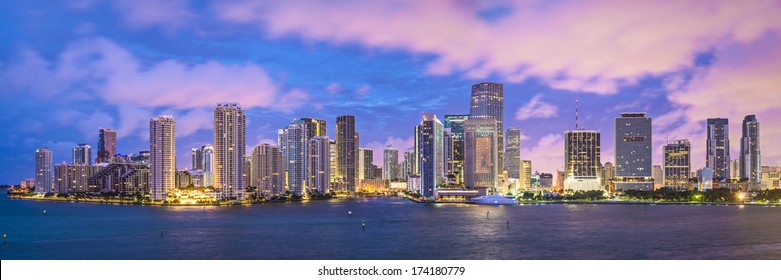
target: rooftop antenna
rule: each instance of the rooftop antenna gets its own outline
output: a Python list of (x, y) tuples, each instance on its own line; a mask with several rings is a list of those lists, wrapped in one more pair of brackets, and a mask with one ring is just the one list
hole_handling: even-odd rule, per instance
[(580, 100), (576, 99), (576, 103), (575, 118), (575, 130), (578, 130), (579, 128), (578, 118), (579, 116), (579, 101)]

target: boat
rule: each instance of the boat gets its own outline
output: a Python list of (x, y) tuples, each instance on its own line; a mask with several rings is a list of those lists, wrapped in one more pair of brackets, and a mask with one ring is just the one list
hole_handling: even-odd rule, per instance
[(472, 198), (471, 197), (471, 201), (476, 204), (483, 205), (513, 205), (518, 204), (517, 200), (511, 197), (502, 196), (502, 195), (495, 194), (493, 195), (488, 195)]

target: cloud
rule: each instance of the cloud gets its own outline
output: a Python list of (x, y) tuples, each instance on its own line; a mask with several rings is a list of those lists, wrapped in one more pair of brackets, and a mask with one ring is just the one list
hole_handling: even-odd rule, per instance
[[(503, 1), (496, 3), (477, 1), (426, 1), (398, 0), (394, 1), (308, 1), (304, 3), (293, 1), (233, 1), (214, 4), (214, 10), (219, 18), (237, 24), (256, 26), (273, 38), (294, 36), (306, 40), (345, 44), (354, 44), (388, 50), (404, 50), (414, 53), (435, 56), (428, 66), (428, 73), (434, 75), (463, 74), (474, 79), (494, 76), (517, 82), (533, 77), (556, 89), (613, 95), (622, 86), (635, 85), (642, 77), (662, 75), (692, 66), (697, 54), (725, 44), (754, 41), (766, 32), (781, 29), (781, 22), (775, 19), (781, 8), (775, 1), (709, 1), (679, 1), (668, 3), (609, 0), (577, 1)], [(498, 17), (486, 16), (487, 11), (506, 10)]]
[(363, 84), (362, 85), (358, 87), (355, 91), (356, 94), (360, 96), (365, 96), (371, 89), (371, 87), (369, 85)]
[(5, 84), (12, 89), (25, 91), (38, 98), (48, 99), (81, 96), (86, 93), (117, 107), (120, 113), (118, 135), (123, 136), (133, 134), (154, 116), (152, 110), (163, 108), (182, 118), (183, 125), (182, 136), (197, 131), (195, 124), (201, 124), (203, 129), (210, 127), (211, 123), (206, 121), (204, 110), (210, 110), (220, 102), (239, 102), (245, 109), (264, 108), (282, 112), (290, 112), (304, 105), (310, 98), (309, 94), (298, 88), (286, 89), (272, 78), (264, 68), (253, 63), (227, 64), (214, 61), (198, 63), (188, 63), (169, 59), (151, 63), (138, 58), (112, 41), (104, 38), (92, 38), (74, 42), (53, 62), (47, 61), (35, 52), (27, 50), (21, 52), (21, 59), (10, 64), (0, 71)]
[(91, 113), (86, 113), (74, 110), (63, 110), (55, 113), (55, 117), (59, 126), (73, 126), (81, 133), (84, 139), (93, 139), (98, 133), (99, 127), (113, 127), (115, 122), (113, 117), (107, 113), (99, 110)]
[(550, 118), (558, 116), (558, 107), (552, 104), (541, 101), (542, 96), (539, 94), (534, 96), (530, 102), (523, 106), (519, 108), (516, 112), (515, 119), (521, 121), (531, 119), (543, 119)]
[(546, 173), (551, 173), (555, 175), (556, 170), (563, 170), (564, 160), (564, 142), (562, 134), (549, 134), (540, 138), (533, 147), (524, 148), (525, 145), (521, 145), (521, 160), (531, 160), (533, 171), (538, 171)]

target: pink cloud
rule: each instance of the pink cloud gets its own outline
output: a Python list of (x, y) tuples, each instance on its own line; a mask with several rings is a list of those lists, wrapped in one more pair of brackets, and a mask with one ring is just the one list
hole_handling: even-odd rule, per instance
[(534, 96), (530, 102), (519, 108), (516, 112), (515, 119), (521, 121), (531, 119), (541, 119), (550, 118), (558, 116), (558, 107), (552, 104), (541, 101), (542, 95), (539, 94)]
[(692, 65), (696, 54), (726, 43), (754, 41), (767, 31), (780, 30), (781, 22), (775, 19), (781, 11), (781, 6), (772, 1), (679, 1), (663, 3), (652, 1), (512, 1), (500, 4), (509, 11), (505, 16), (489, 22), (481, 18), (478, 12), (496, 6), (470, 1), (398, 1), (309, 1), (305, 3), (292, 1), (234, 1), (215, 4), (215, 11), (220, 18), (235, 23), (256, 25), (274, 37), (295, 36), (310, 40), (343, 43), (353, 43), (384, 49), (400, 49), (423, 54), (434, 54), (437, 58), (428, 68), (430, 74), (440, 75), (464, 72), (469, 78), (485, 78), (492, 74), (517, 82), (529, 77), (538, 78), (553, 88), (607, 94), (616, 93), (621, 86), (635, 84), (642, 77), (673, 72)]
[(564, 146), (563, 133), (561, 134), (549, 134), (540, 138), (534, 146), (526, 147), (522, 143), (521, 148), (521, 160), (531, 160), (533, 171), (531, 172), (537, 171), (555, 174), (556, 169), (563, 170), (564, 160)]

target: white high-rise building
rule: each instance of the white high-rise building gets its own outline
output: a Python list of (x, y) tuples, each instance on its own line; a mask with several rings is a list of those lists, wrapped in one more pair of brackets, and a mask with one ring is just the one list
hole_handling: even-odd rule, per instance
[(165, 201), (169, 192), (175, 188), (176, 168), (175, 122), (172, 116), (162, 115), (150, 120), (150, 187), (151, 193), (150, 198), (154, 201)]
[(49, 193), (54, 192), (53, 185), (53, 171), (52, 152), (47, 148), (38, 148), (35, 153), (35, 192), (41, 194)]
[(309, 176), (308, 185), (310, 192), (317, 192), (321, 194), (329, 193), (330, 179), (330, 139), (326, 136), (315, 136), (309, 140), (308, 147), (309, 156), (308, 160), (310, 173)]
[(246, 117), (244, 111), (238, 103), (226, 103), (217, 105), (214, 112), (214, 143), (215, 159), (214, 186), (217, 193), (217, 199), (225, 199), (244, 200), (245, 188), (243, 178), (243, 173), (244, 158), (246, 146)]
[(398, 170), (398, 159), (399, 155), (398, 150), (393, 147), (392, 145), (388, 145), (388, 146), (384, 148), (383, 155), (383, 160), (382, 179), (389, 180), (399, 179)]
[(214, 147), (211, 145), (206, 145), (201, 147), (202, 152), (201, 153), (202, 158), (203, 176), (203, 186), (214, 186), (215, 181), (214, 178), (215, 166), (214, 168), (215, 156)]
[(84, 144), (80, 144), (73, 148), (73, 156), (72, 163), (80, 165), (88, 165), (92, 164), (91, 146)]

